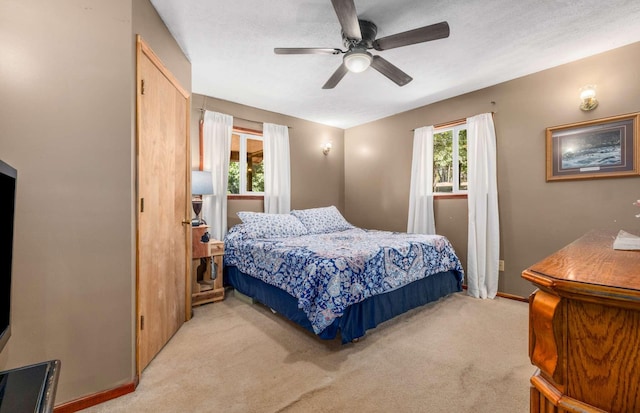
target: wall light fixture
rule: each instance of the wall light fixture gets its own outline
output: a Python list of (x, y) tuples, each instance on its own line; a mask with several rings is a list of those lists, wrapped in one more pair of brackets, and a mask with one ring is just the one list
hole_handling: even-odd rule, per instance
[(596, 98), (596, 85), (586, 85), (580, 89), (580, 98), (581, 100), (580, 109), (584, 111), (590, 111), (594, 109), (598, 106), (598, 102)]
[(322, 145), (322, 151), (324, 155), (328, 155), (332, 147), (332, 146), (331, 142), (327, 142)]

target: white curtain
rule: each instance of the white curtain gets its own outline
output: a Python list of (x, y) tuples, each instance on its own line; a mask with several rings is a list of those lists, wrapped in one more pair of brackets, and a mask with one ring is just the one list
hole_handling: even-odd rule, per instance
[(223, 240), (227, 230), (227, 189), (231, 139), (233, 124), (233, 116), (209, 111), (205, 111), (203, 137), (203, 169), (212, 172), (214, 194), (210, 196), (203, 196), (202, 216), (210, 227), (209, 233), (214, 239)]
[(496, 167), (496, 138), (492, 114), (484, 113), (467, 119), (468, 160), (468, 212), (469, 216), (467, 274), (468, 294), (478, 298), (494, 298), (497, 292), (499, 271), (499, 222)]
[(289, 142), (288, 127), (274, 124), (264, 123), (263, 133), (264, 167), (264, 213), (290, 213), (290, 165)]
[(433, 125), (416, 129), (414, 133), (412, 166), (410, 186), (409, 214), (408, 219), (407, 232), (412, 233), (435, 234), (435, 224), (433, 202)]

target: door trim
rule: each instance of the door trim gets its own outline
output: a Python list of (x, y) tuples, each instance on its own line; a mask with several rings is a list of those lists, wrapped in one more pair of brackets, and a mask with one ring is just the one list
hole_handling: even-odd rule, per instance
[[(139, 355), (140, 335), (139, 277), (140, 265), (140, 236), (139, 229), (140, 212), (139, 175), (140, 131), (141, 101), (142, 89), (140, 59), (142, 55), (146, 56), (160, 72), (176, 89), (186, 99), (185, 110), (185, 125), (184, 134), (186, 142), (185, 149), (186, 168), (185, 209), (187, 215), (191, 210), (190, 196), (191, 178), (190, 127), (191, 94), (184, 89), (176, 77), (167, 69), (159, 58), (141, 36), (137, 33), (136, 38), (136, 110), (135, 114), (136, 136), (136, 196), (135, 200), (136, 206), (136, 265), (135, 296), (136, 300), (135, 329), (136, 349), (135, 347), (136, 374), (139, 379), (141, 372)], [(185, 322), (191, 318), (191, 229), (191, 216), (185, 216), (183, 222), (188, 222), (185, 226), (185, 271)]]

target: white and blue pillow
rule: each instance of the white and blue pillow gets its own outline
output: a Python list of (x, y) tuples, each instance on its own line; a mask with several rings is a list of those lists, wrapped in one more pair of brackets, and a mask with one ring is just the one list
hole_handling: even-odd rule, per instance
[(342, 231), (355, 228), (354, 226), (347, 222), (335, 206), (328, 206), (330, 207), (325, 207), (291, 211), (291, 215), (297, 217), (307, 230), (309, 234), (319, 234)]
[(304, 235), (308, 234), (306, 227), (301, 223), (299, 219), (292, 215), (288, 214), (272, 214), (244, 211), (236, 213), (245, 225), (246, 231), (257, 238), (279, 238)]

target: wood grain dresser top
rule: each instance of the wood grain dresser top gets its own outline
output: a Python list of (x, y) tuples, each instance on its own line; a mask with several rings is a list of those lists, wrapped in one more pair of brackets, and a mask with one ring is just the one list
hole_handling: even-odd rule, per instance
[(610, 289), (619, 290), (626, 290), (627, 299), (640, 300), (640, 251), (630, 251), (614, 250), (612, 245), (617, 233), (613, 231), (594, 230), (527, 269), (523, 273), (523, 277), (537, 284), (545, 285), (549, 287), (560, 286), (564, 289), (583, 289), (582, 293), (601, 295), (610, 293)]

